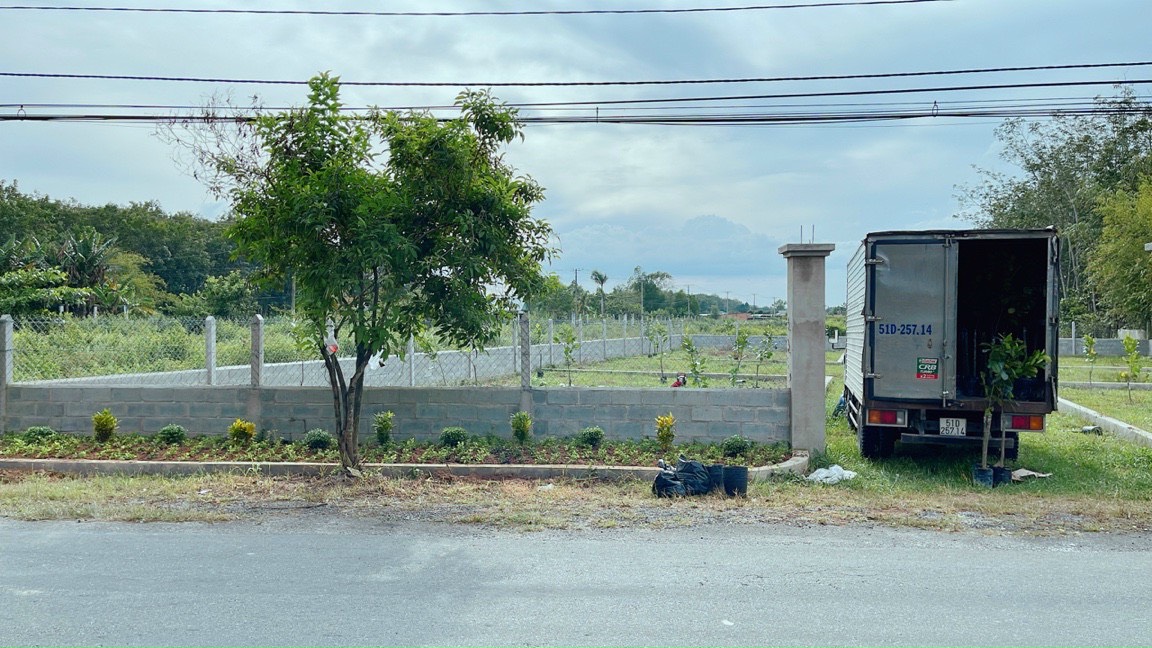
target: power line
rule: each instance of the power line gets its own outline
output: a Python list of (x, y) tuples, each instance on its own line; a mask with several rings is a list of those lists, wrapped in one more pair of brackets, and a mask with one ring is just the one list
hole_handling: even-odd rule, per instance
[[(521, 121), (526, 125), (549, 124), (611, 124), (680, 126), (701, 125), (723, 126), (855, 123), (931, 118), (1048, 117), (1055, 115), (1096, 115), (1121, 114), (1144, 111), (1145, 107), (1105, 106), (1096, 105), (1066, 108), (1026, 107), (999, 107), (942, 109), (937, 105), (927, 108), (892, 111), (854, 111), (813, 113), (809, 112), (789, 113), (754, 113), (720, 114), (715, 113), (668, 115), (596, 115), (523, 117)], [(89, 114), (53, 115), (0, 114), (0, 122), (18, 121), (37, 122), (109, 122), (166, 123), (180, 122), (195, 123), (244, 123), (252, 121), (256, 117), (242, 115), (225, 117), (208, 115)]]
[[(906, 72), (775, 77), (616, 81), (532, 82), (428, 82), (394, 81), (339, 81), (342, 86), (413, 87), (577, 87), (687, 85), (766, 83), (900, 78), (1020, 72), (1117, 68), (1150, 66), (1152, 61), (983, 68)], [(212, 77), (97, 74), (15, 72), (0, 72), (0, 77), (101, 80), (244, 84), (263, 85), (307, 85), (309, 80), (285, 80)]]
[(209, 14), (281, 15), (376, 17), (453, 17), (486, 16), (544, 16), (599, 15), (678, 14), (745, 12), (754, 11), (914, 4), (950, 2), (955, 0), (849, 0), (841, 2), (823, 2), (721, 7), (639, 9), (555, 10), (431, 12), (402, 12), (350, 10), (272, 10), (250, 9), (205, 9), (185, 8), (52, 6), (22, 5), (0, 6), (0, 10), (90, 12)]

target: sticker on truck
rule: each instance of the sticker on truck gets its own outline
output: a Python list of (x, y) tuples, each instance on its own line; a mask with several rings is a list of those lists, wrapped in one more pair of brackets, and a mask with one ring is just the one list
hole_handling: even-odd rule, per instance
[(922, 380), (937, 380), (939, 377), (939, 358), (933, 358), (919, 357), (917, 360), (917, 369), (916, 378)]

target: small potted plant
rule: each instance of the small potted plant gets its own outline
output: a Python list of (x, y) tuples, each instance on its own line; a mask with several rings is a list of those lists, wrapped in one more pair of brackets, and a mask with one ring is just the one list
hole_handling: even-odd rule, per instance
[[(1014, 400), (1014, 386), (1017, 380), (1035, 377), (1050, 360), (1049, 356), (1039, 349), (1029, 354), (1023, 341), (1016, 338), (1011, 334), (1004, 334), (984, 347), (988, 355), (987, 369), (981, 377), (986, 399), (983, 422), (982, 460), (980, 465), (974, 468), (973, 477), (976, 483), (988, 486), (995, 486), (994, 470), (988, 466), (988, 451), (990, 443), (993, 411)], [(1005, 453), (1005, 432), (1001, 430), (1000, 459), (995, 467), (1004, 469)]]

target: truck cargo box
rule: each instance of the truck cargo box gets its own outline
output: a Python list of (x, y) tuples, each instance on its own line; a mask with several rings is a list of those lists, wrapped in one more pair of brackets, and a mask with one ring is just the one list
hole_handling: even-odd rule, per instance
[(983, 411), (987, 405), (981, 378), (987, 367), (986, 346), (1007, 333), (1023, 341), (1029, 352), (1044, 351), (1051, 359), (1037, 378), (1017, 381), (1012, 402), (994, 417), (993, 429), (1014, 458), (1018, 431), (1043, 429), (1043, 417), (1055, 408), (1057, 377), (1059, 241), (1054, 229), (1037, 230), (948, 230), (880, 232), (868, 234), (848, 264), (845, 396), (849, 418), (866, 456), (881, 457), (891, 453), (897, 441), (908, 443), (963, 444), (981, 441)]

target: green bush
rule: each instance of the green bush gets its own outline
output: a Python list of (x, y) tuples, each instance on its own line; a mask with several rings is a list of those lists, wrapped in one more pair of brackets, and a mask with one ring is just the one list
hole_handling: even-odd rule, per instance
[(375, 413), (373, 417), (373, 423), (372, 425), (376, 440), (380, 446), (387, 446), (391, 444), (392, 440), (392, 434), (394, 427), (394, 413), (390, 410)]
[(156, 439), (163, 443), (170, 445), (179, 445), (185, 443), (187, 439), (187, 431), (183, 426), (176, 424), (170, 424), (161, 428), (156, 434)]
[(24, 442), (30, 444), (38, 444), (50, 440), (55, 437), (57, 433), (53, 428), (46, 426), (33, 426), (28, 428), (22, 433), (21, 437)]
[(231, 442), (237, 445), (247, 445), (252, 441), (255, 436), (255, 423), (241, 419), (237, 419), (228, 427), (228, 437)]
[(327, 450), (333, 448), (336, 444), (336, 439), (326, 430), (318, 428), (307, 431), (303, 439), (304, 445), (313, 450)]
[(532, 436), (532, 430), (533, 420), (529, 413), (522, 411), (518, 411), (511, 416), (510, 420), (510, 424), (514, 438), (520, 446), (524, 446), (528, 444)]
[(603, 442), (605, 434), (602, 428), (595, 426), (591, 426), (583, 429), (576, 435), (575, 440), (576, 445), (597, 449), (600, 447)]
[(93, 431), (93, 436), (96, 441), (100, 443), (104, 443), (110, 440), (118, 427), (118, 420), (107, 407), (103, 410), (92, 415)]
[(724, 440), (721, 445), (722, 454), (726, 457), (731, 458), (745, 456), (752, 448), (752, 441), (740, 435), (734, 435)]
[(443, 429), (440, 435), (439, 442), (442, 447), (457, 447), (467, 442), (469, 438), (469, 434), (464, 428), (456, 426), (451, 426)]

